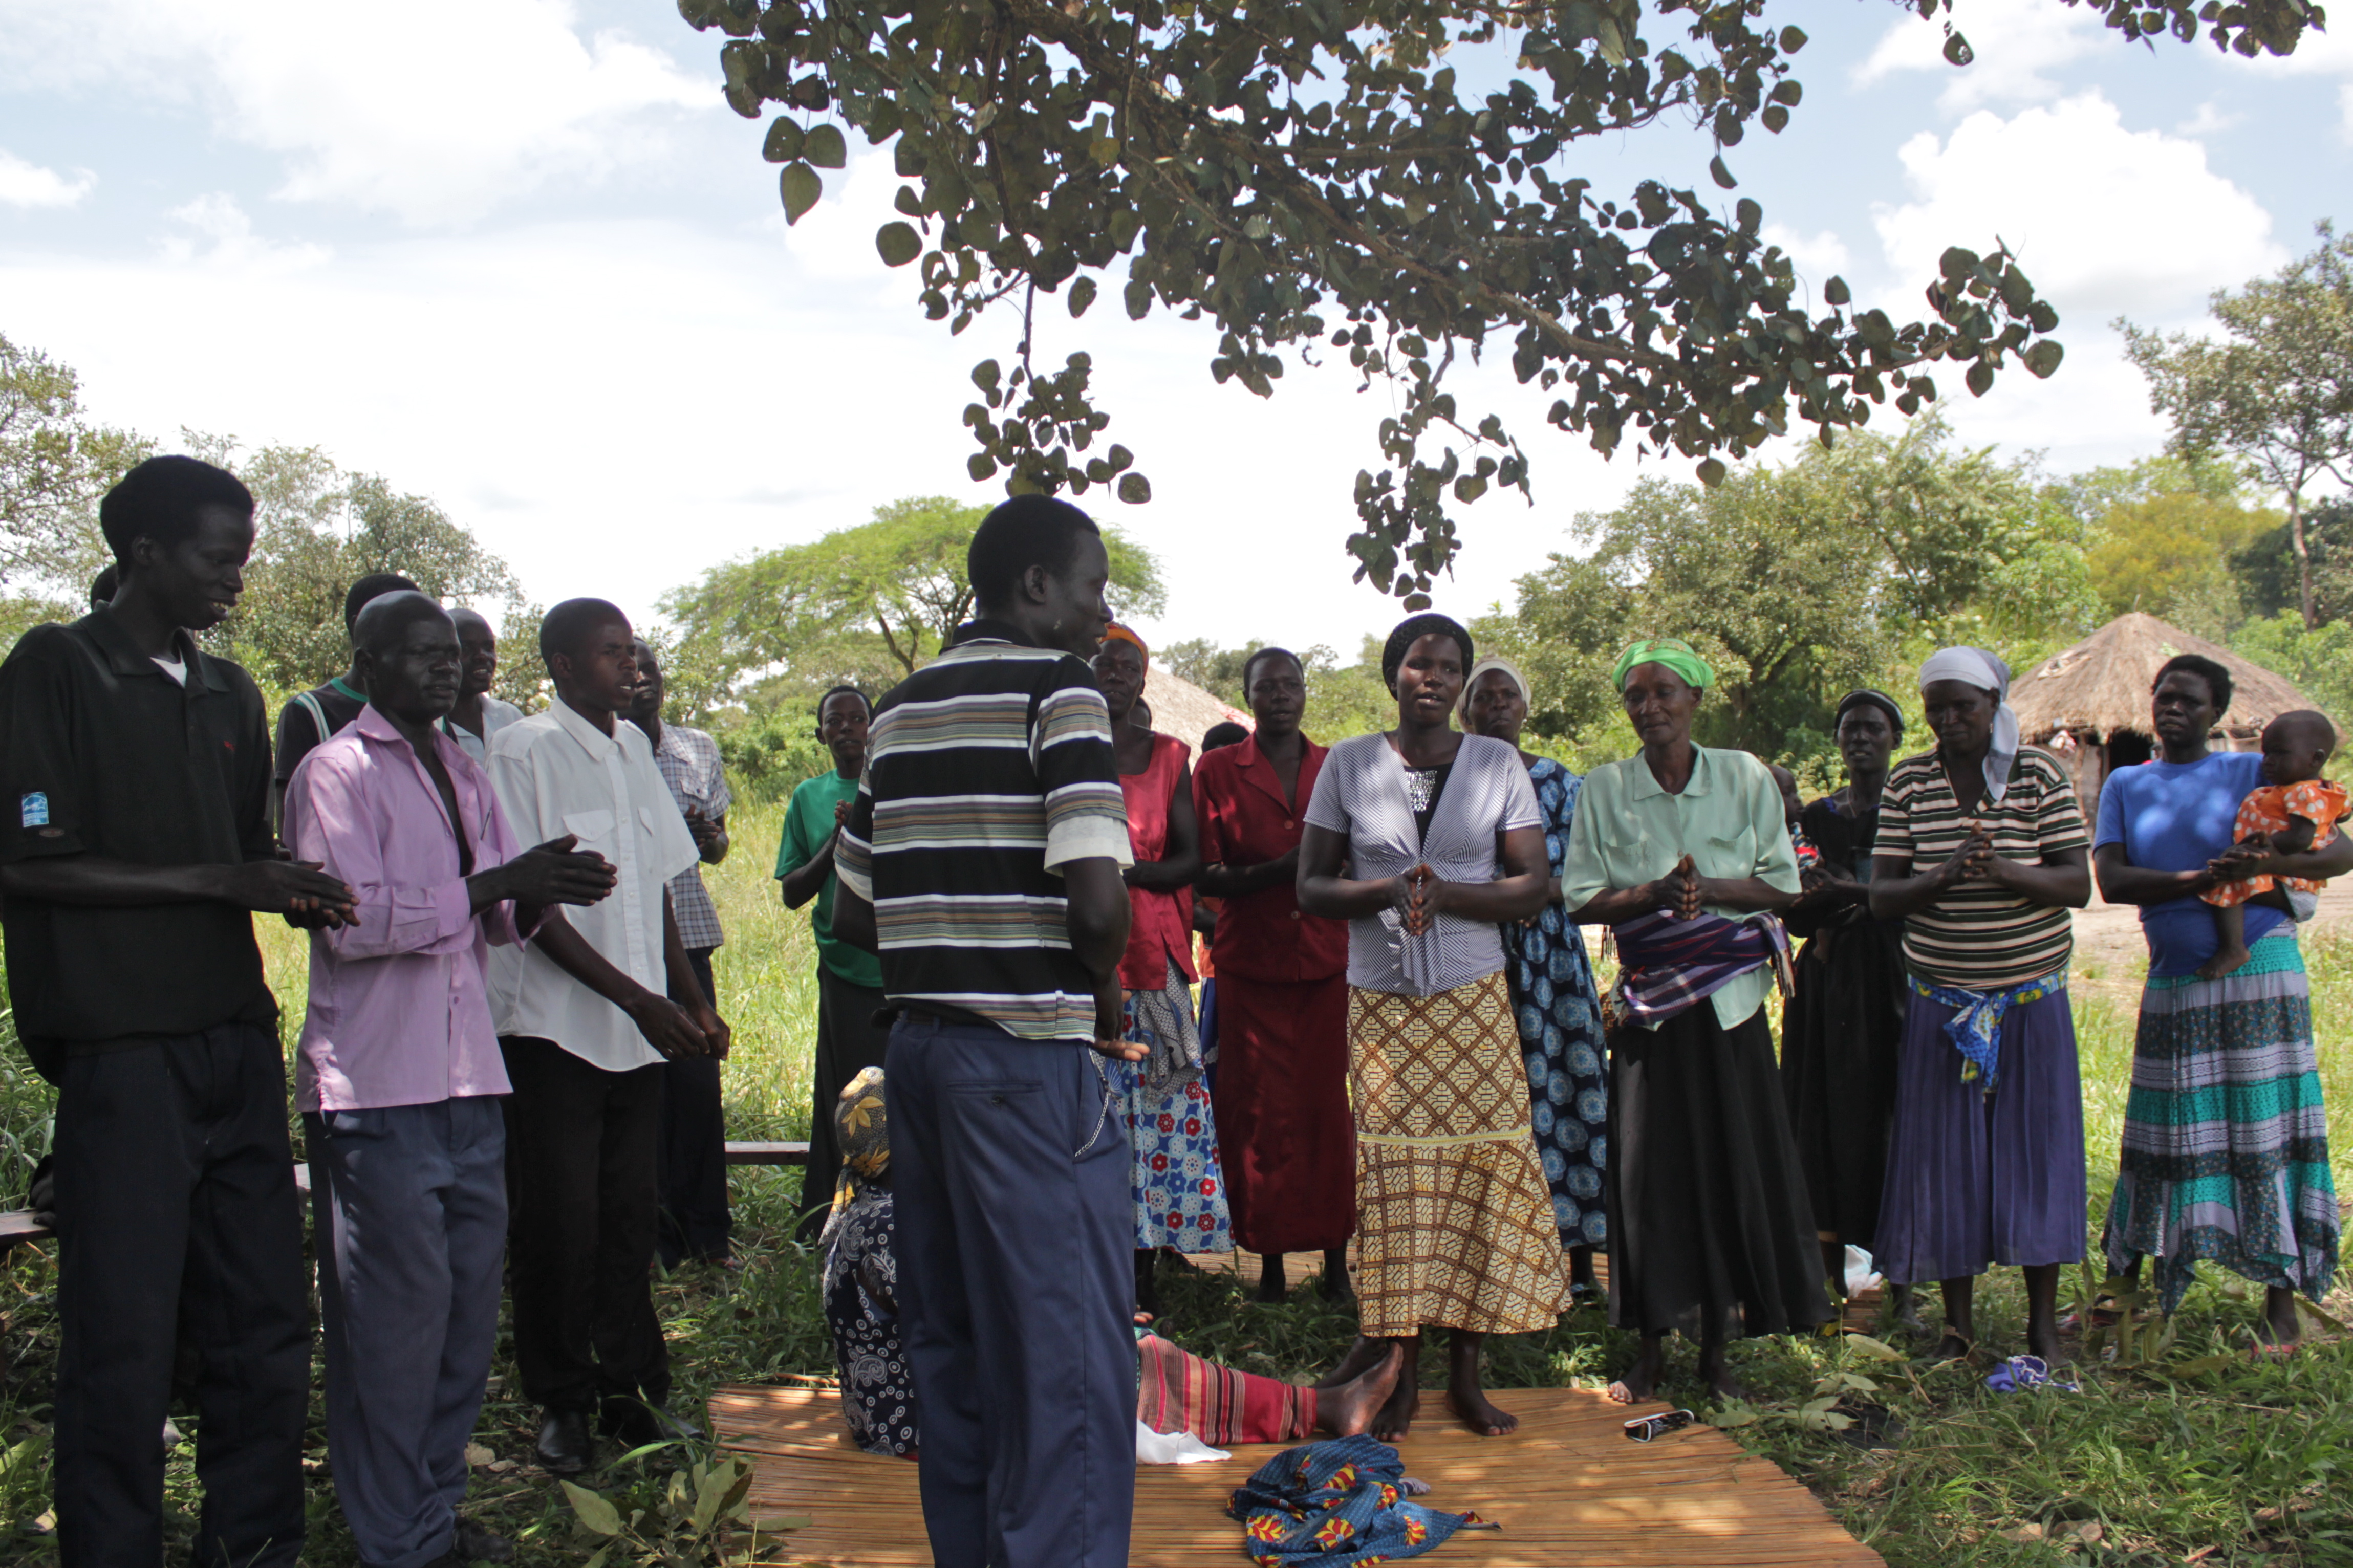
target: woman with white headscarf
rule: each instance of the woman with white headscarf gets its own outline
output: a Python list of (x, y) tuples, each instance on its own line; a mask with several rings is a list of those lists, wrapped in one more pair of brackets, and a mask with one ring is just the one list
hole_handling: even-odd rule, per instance
[(1947, 1324), (1936, 1359), (1964, 1358), (1974, 1353), (1973, 1279), (1995, 1263), (2022, 1267), (2029, 1289), (2028, 1350), (2048, 1361), (2057, 1354), (2055, 1299), (2060, 1268), (2084, 1255), (2085, 1165), (2075, 1036), (2065, 983), (2073, 942), (2069, 910), (2089, 901), (2088, 835), (2071, 784), (2056, 758), (2020, 743), (2017, 718), (2007, 703), (2010, 668), (1984, 649), (1957, 647), (1937, 651), (1922, 667), (1920, 690), (1937, 749), (1898, 763), (1883, 788), (1869, 901), (1879, 919), (1904, 919), (1909, 999), (1875, 1262), (1891, 1281), (1940, 1280)]
[[(1514, 1016), (1530, 1087), (1532, 1123), (1563, 1246), (1570, 1261), (1572, 1298), (1580, 1305), (1599, 1301), (1592, 1256), (1608, 1248), (1604, 1193), (1608, 1165), (1606, 1051), (1598, 990), (1581, 934), (1561, 902), (1561, 877), (1582, 780), (1559, 762), (1520, 751), (1542, 816), (1550, 878), (1547, 900), (1538, 915), (1502, 926)], [(1473, 667), (1459, 708), (1463, 731), (1517, 745), (1531, 703), (1526, 679), (1510, 661), (1490, 658)]]

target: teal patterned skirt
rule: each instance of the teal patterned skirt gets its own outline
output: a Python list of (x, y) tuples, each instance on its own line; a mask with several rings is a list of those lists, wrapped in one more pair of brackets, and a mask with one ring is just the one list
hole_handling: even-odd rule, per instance
[(2317, 1302), (2328, 1292), (2337, 1268), (2340, 1225), (2330, 1170), (2326, 1112), (2316, 1063), (2307, 978), (2292, 930), (2254, 942), (2250, 963), (2217, 981), (2152, 976), (2143, 992), (2119, 1171), (2103, 1243), (2112, 1267), (2120, 1270), (2149, 1257), (2164, 1310), (2175, 1310), (2204, 1258), (2265, 1287), (2292, 1288)]

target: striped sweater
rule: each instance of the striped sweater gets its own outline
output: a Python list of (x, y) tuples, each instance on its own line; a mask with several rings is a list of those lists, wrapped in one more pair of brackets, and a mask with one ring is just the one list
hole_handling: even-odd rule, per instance
[[(1873, 847), (1873, 858), (1909, 861), (1915, 875), (1948, 859), (1968, 836), (1972, 822), (1989, 829), (1997, 855), (2033, 865), (2060, 851), (2085, 848), (2090, 842), (2073, 787), (2056, 759), (2031, 746), (2019, 751), (2002, 803), (1962, 812), (1935, 752), (1903, 760), (1891, 773), (1883, 794)], [(2069, 910), (2033, 904), (1980, 877), (1956, 886), (1928, 910), (1906, 920), (1904, 950), (1909, 970), (1926, 982), (1978, 992), (2021, 985), (2066, 967), (2073, 949)]]
[(1066, 654), (1020, 644), (1008, 626), (976, 622), (949, 651), (894, 688), (874, 710), (864, 775), (836, 850), (840, 883), (874, 905), (886, 996), (993, 1025), (1026, 1040), (1091, 1039), (1094, 1029), (1093, 981), (1070, 950), (1060, 866), (1098, 857), (1130, 865), (1129, 836), (1105, 704), (1085, 663)]

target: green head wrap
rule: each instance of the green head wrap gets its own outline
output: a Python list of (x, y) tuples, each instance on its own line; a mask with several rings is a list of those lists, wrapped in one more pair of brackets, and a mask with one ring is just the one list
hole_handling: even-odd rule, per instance
[(1671, 670), (1696, 690), (1704, 690), (1714, 683), (1715, 671), (1684, 640), (1666, 637), (1636, 641), (1619, 657), (1613, 671), (1613, 688), (1622, 691), (1629, 673), (1641, 664), (1658, 664)]

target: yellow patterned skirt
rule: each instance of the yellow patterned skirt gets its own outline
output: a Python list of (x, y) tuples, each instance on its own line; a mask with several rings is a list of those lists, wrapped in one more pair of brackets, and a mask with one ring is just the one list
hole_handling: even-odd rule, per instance
[(1504, 975), (1500, 973), (1428, 998), (1349, 988), (1350, 1087), (1357, 1135), (1359, 1329), (1376, 1337), (1409, 1337), (1426, 1324), (1492, 1333), (1548, 1330), (1569, 1303), (1566, 1259), (1531, 1130), (1529, 1096)]

